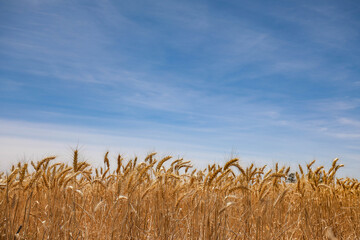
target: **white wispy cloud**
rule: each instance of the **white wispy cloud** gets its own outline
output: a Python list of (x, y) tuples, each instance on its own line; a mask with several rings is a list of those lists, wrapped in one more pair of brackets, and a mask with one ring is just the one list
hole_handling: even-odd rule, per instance
[(341, 117), (343, 118), (339, 118), (339, 120), (338, 120), (340, 124), (349, 125), (356, 128), (360, 131), (360, 121), (355, 119), (347, 118)]
[(347, 111), (353, 110), (359, 107), (360, 105), (360, 99), (356, 98), (344, 98), (340, 99), (337, 97), (328, 97), (318, 100), (314, 100), (308, 101), (314, 110), (320, 112), (324, 112), (336, 114), (341, 112), (342, 113), (346, 112)]
[(333, 133), (329, 134), (337, 138), (344, 139), (360, 139), (360, 133)]
[(108, 150), (113, 151), (112, 154), (120, 152), (128, 156), (138, 155), (143, 156), (150, 151), (158, 151), (162, 154), (170, 153), (176, 155), (180, 154), (196, 159), (201, 166), (206, 157), (219, 158), (219, 151), (215, 149), (211, 149), (203, 145), (197, 145), (193, 142), (185, 142), (180, 139), (178, 141), (166, 139), (161, 140), (157, 137), (140, 137), (132, 136), (126, 132), (122, 133), (118, 131), (113, 132), (109, 131), (100, 131), (96, 129), (55, 124), (44, 124), (19, 121), (1, 120), (0, 121), (2, 127), (0, 130), (0, 151), (3, 153), (1, 157), (1, 164), (2, 171), (11, 164), (23, 159), (28, 160), (37, 160), (47, 154), (52, 155), (58, 155), (60, 160), (68, 161), (71, 149), (77, 146), (82, 146), (82, 151), (90, 162), (97, 164), (101, 163), (102, 156)]

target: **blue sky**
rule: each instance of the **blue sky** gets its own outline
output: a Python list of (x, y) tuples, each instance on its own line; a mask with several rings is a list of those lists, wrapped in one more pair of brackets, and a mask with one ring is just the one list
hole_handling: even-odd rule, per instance
[(101, 161), (101, 157), (108, 149), (114, 154), (121, 153), (131, 157), (135, 154), (141, 155), (151, 151), (185, 157), (200, 166), (210, 162), (223, 162), (232, 155), (240, 157), (244, 164), (252, 162), (271, 165), (277, 162), (293, 166), (317, 159), (319, 164), (330, 164), (333, 158), (339, 157), (346, 167), (343, 171), (346, 175), (360, 177), (360, 4), (355, 1), (119, 1), (82, 1), (38, 0), (18, 1), (0, 1), (0, 164), (2, 169), (19, 160), (31, 160), (53, 153), (65, 158), (70, 157), (70, 149), (78, 144), (82, 146), (84, 158), (94, 162)]

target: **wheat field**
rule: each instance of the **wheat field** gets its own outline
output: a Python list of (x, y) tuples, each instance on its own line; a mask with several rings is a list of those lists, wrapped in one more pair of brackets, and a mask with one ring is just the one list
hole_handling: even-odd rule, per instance
[(55, 157), (48, 157), (36, 163), (14, 165), (9, 174), (0, 173), (0, 239), (205, 239), (332, 239), (360, 239), (360, 183), (358, 179), (336, 178), (336, 173), (342, 166), (335, 158), (330, 169), (326, 170), (322, 166), (315, 168), (313, 162), (294, 169), (276, 164), (273, 169), (251, 165), (247, 167), (241, 166), (238, 159), (231, 159), (223, 166), (213, 164), (204, 169), (193, 169), (191, 162), (169, 156), (158, 159), (156, 153), (149, 154), (141, 163), (137, 158), (126, 161), (119, 155), (117, 159), (109, 159), (107, 152), (104, 157), (104, 167), (94, 168), (87, 163), (79, 160), (79, 154), (77, 149), (73, 153), (72, 166), (56, 161)]

